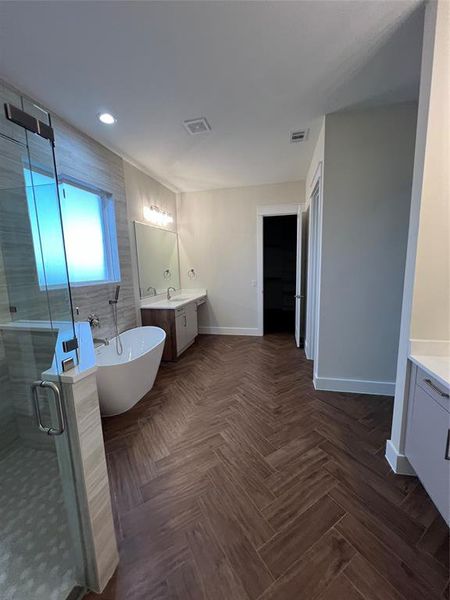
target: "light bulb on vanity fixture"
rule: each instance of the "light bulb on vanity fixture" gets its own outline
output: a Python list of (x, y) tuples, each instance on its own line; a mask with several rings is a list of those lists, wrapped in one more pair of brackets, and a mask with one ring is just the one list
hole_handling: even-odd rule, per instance
[(166, 226), (173, 223), (173, 217), (167, 212), (162, 210), (158, 207), (154, 205), (149, 207), (144, 205), (143, 211), (143, 215), (146, 220), (151, 222), (159, 226)]

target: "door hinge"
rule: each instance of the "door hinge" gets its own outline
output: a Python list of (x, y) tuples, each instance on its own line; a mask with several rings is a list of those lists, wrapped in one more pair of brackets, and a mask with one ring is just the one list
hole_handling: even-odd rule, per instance
[(38, 135), (43, 138), (48, 140), (54, 145), (54, 132), (53, 128), (31, 115), (9, 103), (4, 104), (6, 119)]
[(78, 341), (76, 337), (72, 338), (73, 339), (63, 341), (62, 344), (63, 351), (66, 353), (74, 350), (78, 349)]

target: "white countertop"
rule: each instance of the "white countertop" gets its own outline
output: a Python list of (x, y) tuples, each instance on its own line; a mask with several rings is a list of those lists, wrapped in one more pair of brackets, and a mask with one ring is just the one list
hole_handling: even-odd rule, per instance
[(147, 308), (156, 309), (176, 309), (186, 305), (194, 301), (198, 303), (205, 300), (207, 296), (207, 291), (204, 289), (182, 289), (172, 293), (170, 301), (168, 300), (166, 294), (162, 294), (142, 299), (140, 305), (141, 309)]
[(410, 360), (420, 367), (445, 387), (450, 389), (450, 357), (410, 354), (409, 356)]
[(448, 342), (428, 340), (411, 340), (410, 347), (409, 359), (437, 380), (442, 385), (447, 388), (450, 388), (450, 358), (449, 349), (450, 345)]

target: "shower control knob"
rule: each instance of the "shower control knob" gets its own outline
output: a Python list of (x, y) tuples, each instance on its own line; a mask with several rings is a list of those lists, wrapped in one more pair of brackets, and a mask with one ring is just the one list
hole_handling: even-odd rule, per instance
[(98, 316), (94, 313), (90, 313), (88, 316), (88, 321), (91, 327), (99, 327), (100, 325), (100, 320)]

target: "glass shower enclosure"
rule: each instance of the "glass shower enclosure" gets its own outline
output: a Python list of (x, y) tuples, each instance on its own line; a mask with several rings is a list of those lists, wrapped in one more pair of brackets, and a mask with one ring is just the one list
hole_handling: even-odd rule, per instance
[[(64, 390), (60, 379), (63, 358), (77, 362), (76, 337), (68, 278), (50, 117), (47, 113), (0, 82), (1, 113), (0, 118), (0, 599), (5, 600), (71, 600), (82, 596), (85, 579), (85, 558), (64, 398)], [(47, 285), (50, 269), (58, 269), (57, 284)], [(23, 127), (18, 117), (30, 119)]]

